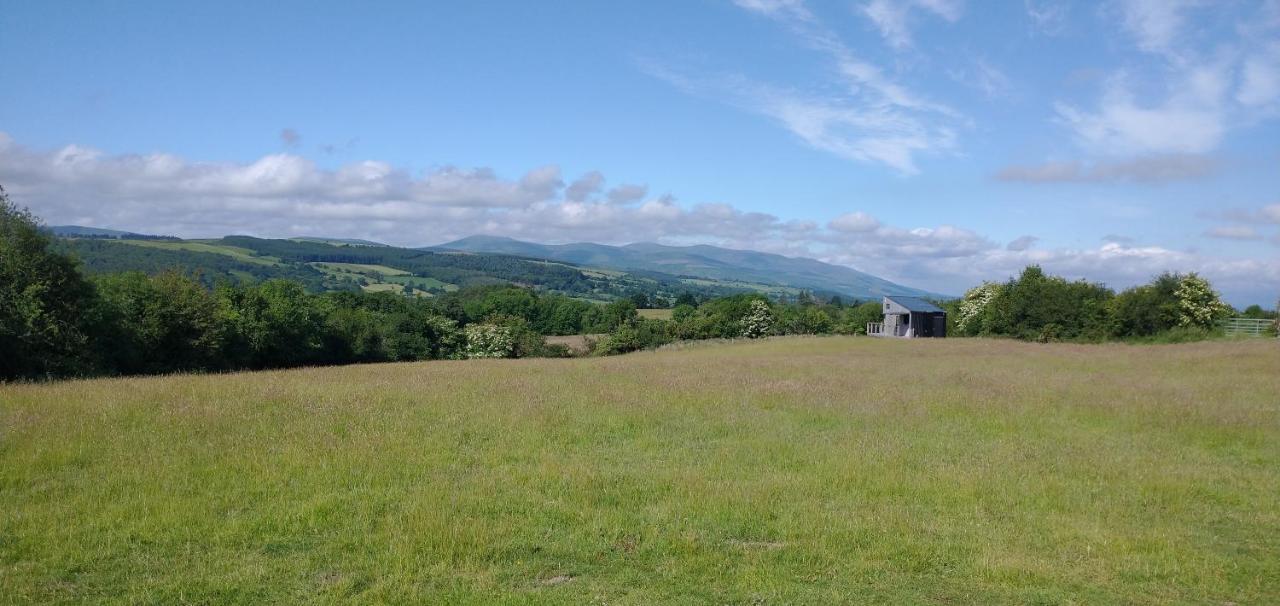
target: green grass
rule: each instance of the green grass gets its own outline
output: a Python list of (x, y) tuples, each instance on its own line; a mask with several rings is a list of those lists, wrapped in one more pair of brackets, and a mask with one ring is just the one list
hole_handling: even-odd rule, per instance
[(414, 287), (423, 290), (434, 287), (439, 288), (450, 292), (458, 290), (458, 286), (434, 278), (407, 275), (403, 276), (387, 276), (383, 279), (391, 283), (404, 284), (409, 284)]
[(651, 319), (657, 319), (668, 320), (672, 319), (673, 309), (638, 309), (637, 311), (640, 317)]
[(1037, 344), (969, 339), (898, 341), (857, 338), (791, 338), (748, 343), (698, 344), (611, 358), (406, 363), (221, 375), (115, 379), (0, 386), (0, 602), (209, 603), (908, 604), (1272, 604), (1280, 602), (1280, 353), (1274, 342), (1218, 342), (1160, 346)]
[(254, 251), (244, 248), (234, 246), (197, 241), (130, 240), (119, 240), (124, 243), (136, 246), (174, 250), (181, 250), (219, 254), (229, 256), (243, 262), (272, 266), (280, 264), (280, 260), (274, 257), (254, 255)]
[(325, 262), (317, 262), (308, 264), (324, 272), (339, 276), (348, 275), (351, 273), (372, 273), (379, 274), (383, 276), (400, 276), (411, 275), (410, 272), (381, 265), (369, 264)]

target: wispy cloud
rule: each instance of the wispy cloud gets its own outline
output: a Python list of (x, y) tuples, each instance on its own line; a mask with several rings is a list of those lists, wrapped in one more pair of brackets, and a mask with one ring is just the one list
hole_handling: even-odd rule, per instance
[[(807, 47), (825, 55), (845, 90), (837, 94), (798, 91), (794, 88), (761, 83), (741, 75), (692, 74), (652, 61), (639, 61), (640, 69), (689, 93), (715, 99), (772, 118), (809, 146), (853, 161), (885, 165), (903, 174), (918, 174), (917, 155), (951, 150), (956, 144), (956, 127), (965, 122), (959, 111), (915, 93), (886, 74), (881, 68), (859, 57), (800, 0), (738, 0), (737, 6), (780, 23)], [(921, 6), (948, 13), (948, 2), (921, 2)]]
[(1280, 3), (1266, 2), (1233, 29), (1237, 37), (1229, 43), (1207, 43), (1188, 29), (1202, 13), (1215, 10), (1218, 5), (1197, 0), (1124, 0), (1118, 3), (1122, 26), (1136, 47), (1155, 58), (1156, 81), (1165, 83), (1162, 91), (1152, 91), (1140, 85), (1132, 69), (1116, 71), (1106, 80), (1095, 108), (1086, 108), (1077, 103), (1060, 101), (1054, 105), (1059, 122), (1072, 130), (1081, 146), (1100, 155), (1156, 153), (1204, 153), (1216, 149), (1231, 129), (1251, 124), (1261, 117), (1280, 113), (1280, 33)]
[(1028, 17), (1034, 25), (1037, 31), (1047, 35), (1058, 35), (1064, 30), (1070, 4), (1057, 2), (1053, 0), (1024, 0), (1024, 6)]
[(963, 3), (959, 0), (871, 0), (861, 7), (861, 11), (877, 28), (890, 46), (899, 50), (911, 47), (914, 42), (911, 29), (912, 12), (922, 11), (950, 22), (958, 21), (963, 11)]
[(1075, 160), (1043, 163), (1034, 165), (1013, 165), (1003, 168), (993, 176), (999, 181), (1038, 183), (1097, 183), (1125, 181), (1152, 184), (1203, 178), (1215, 174), (1221, 163), (1214, 157), (1201, 155), (1176, 154), (1144, 156), (1122, 160), (1099, 161), (1088, 164)]
[(1262, 235), (1253, 227), (1243, 226), (1219, 226), (1207, 230), (1204, 234), (1208, 237), (1220, 239), (1243, 240), (1258, 240), (1262, 239)]

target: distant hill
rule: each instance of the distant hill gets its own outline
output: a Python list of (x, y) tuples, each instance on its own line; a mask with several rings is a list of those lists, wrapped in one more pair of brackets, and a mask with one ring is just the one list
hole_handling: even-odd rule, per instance
[(390, 246), (383, 243), (363, 239), (345, 238), (335, 238), (311, 236), (292, 237), (290, 240), (302, 242), (307, 242), (339, 245), (362, 246), (385, 247)]
[(472, 236), (433, 247), (429, 249), (504, 254), (560, 261), (581, 265), (628, 271), (652, 271), (681, 276), (703, 278), (724, 282), (750, 282), (835, 293), (860, 299), (868, 299), (886, 295), (905, 295), (944, 298), (950, 297), (902, 285), (850, 268), (826, 263), (813, 259), (703, 245), (685, 246), (669, 246), (652, 243), (639, 243), (621, 246), (584, 243), (548, 245), (490, 236)]
[(62, 237), (102, 237), (125, 238), (143, 236), (145, 235), (132, 232), (110, 229), (80, 226), (76, 225), (60, 225), (58, 226), (49, 226), (46, 229), (56, 235)]

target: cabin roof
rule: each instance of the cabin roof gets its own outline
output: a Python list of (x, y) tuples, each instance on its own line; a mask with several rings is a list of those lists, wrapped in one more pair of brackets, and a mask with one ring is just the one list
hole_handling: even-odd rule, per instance
[(887, 296), (885, 298), (905, 308), (911, 312), (944, 312), (944, 310), (924, 299), (918, 297), (896, 296)]

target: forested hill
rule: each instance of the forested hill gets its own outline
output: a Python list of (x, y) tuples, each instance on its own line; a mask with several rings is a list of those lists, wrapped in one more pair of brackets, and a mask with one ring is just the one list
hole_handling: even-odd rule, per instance
[[(505, 254), (410, 249), (365, 243), (344, 243), (316, 238), (285, 240), (235, 236), (206, 240), (190, 240), (118, 237), (105, 238), (95, 234), (88, 237), (60, 237), (57, 247), (79, 259), (87, 272), (97, 274), (137, 271), (154, 274), (173, 269), (196, 276), (209, 287), (220, 281), (251, 283), (279, 277), (300, 282), (311, 292), (343, 290), (393, 291), (409, 295), (432, 296), (466, 287), (491, 284), (516, 284), (598, 301), (641, 295), (671, 301), (684, 292), (704, 296), (721, 296), (745, 292), (762, 292), (781, 298), (799, 295), (799, 289), (765, 283), (694, 278), (647, 270), (618, 271)], [(821, 295), (849, 294), (817, 292)]]
[(721, 281), (735, 281), (770, 284), (819, 292), (830, 292), (857, 299), (871, 299), (886, 295), (902, 295), (941, 298), (945, 296), (902, 285), (847, 267), (830, 264), (813, 259), (703, 245), (689, 246), (669, 246), (652, 243), (637, 243), (624, 246), (613, 246), (590, 243), (547, 245), (489, 236), (474, 236), (436, 246), (429, 249), (510, 254), (627, 271), (644, 270)]

